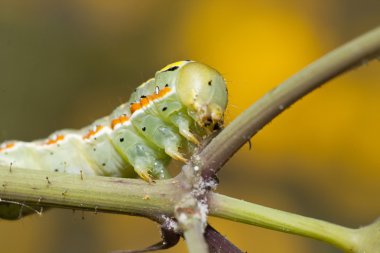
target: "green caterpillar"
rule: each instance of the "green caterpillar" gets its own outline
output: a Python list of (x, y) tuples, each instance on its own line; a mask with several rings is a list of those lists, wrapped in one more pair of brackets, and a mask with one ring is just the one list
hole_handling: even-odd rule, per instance
[(155, 77), (140, 85), (131, 96), (128, 102), (115, 109), (109, 116), (99, 119), (89, 126), (78, 130), (62, 130), (56, 132), (46, 139), (29, 142), (14, 141), (6, 142), (0, 146), (0, 164), (24, 168), (53, 170), (58, 172), (90, 174), (121, 177), (139, 177), (149, 182), (155, 179), (164, 179), (170, 177), (166, 167), (171, 158), (185, 162), (203, 138), (222, 126), (224, 113), (227, 105), (227, 89), (224, 79), (217, 71), (210, 67), (194, 61), (181, 61), (169, 65), (157, 72)]

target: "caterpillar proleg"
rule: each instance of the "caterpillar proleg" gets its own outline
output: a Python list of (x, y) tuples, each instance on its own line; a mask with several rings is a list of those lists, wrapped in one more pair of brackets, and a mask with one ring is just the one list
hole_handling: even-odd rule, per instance
[(223, 118), (227, 103), (227, 89), (224, 79), (217, 71), (210, 67), (194, 61), (179, 61), (165, 67), (156, 73), (155, 77), (140, 85), (131, 96), (128, 102), (117, 107), (111, 114), (96, 121), (92, 124), (79, 130), (63, 130), (55, 132), (46, 139), (31, 142), (11, 141), (3, 143), (0, 147), (0, 164), (23, 168), (52, 170), (57, 172), (93, 174), (98, 175), (122, 177), (139, 177), (149, 182), (155, 179), (164, 179), (170, 177), (166, 167), (171, 158), (185, 162), (194, 149), (200, 144), (201, 140), (223, 125)]

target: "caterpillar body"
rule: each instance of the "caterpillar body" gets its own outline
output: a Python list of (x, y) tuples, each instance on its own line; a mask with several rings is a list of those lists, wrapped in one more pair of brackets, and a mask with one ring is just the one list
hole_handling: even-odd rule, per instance
[(137, 176), (149, 182), (155, 179), (169, 178), (169, 174), (166, 167), (171, 158), (181, 161), (186, 163), (188, 157), (199, 144), (201, 140), (222, 126), (224, 113), (227, 103), (227, 89), (224, 79), (217, 71), (210, 67), (194, 61), (181, 61), (169, 65), (157, 72), (153, 78), (140, 85), (131, 96), (128, 102), (117, 107), (110, 115), (96, 121), (92, 124), (79, 130), (62, 130), (54, 133), (46, 139), (31, 142), (11, 141), (3, 143), (0, 147), (0, 164), (22, 168), (54, 170), (58, 172), (90, 174), (121, 177), (133, 177)]

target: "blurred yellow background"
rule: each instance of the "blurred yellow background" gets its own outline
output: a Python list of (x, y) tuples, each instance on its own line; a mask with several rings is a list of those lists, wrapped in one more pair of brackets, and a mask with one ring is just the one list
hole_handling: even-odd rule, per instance
[[(380, 24), (380, 0), (284, 1), (169, 1), (163, 0), (128, 1), (124, 0), (110, 1), (65, 1), (37, 0), (23, 1), (1, 0), (0, 5), (0, 141), (11, 139), (30, 140), (46, 136), (55, 130), (65, 128), (79, 128), (108, 113), (125, 100), (136, 86), (154, 75), (155, 71), (174, 60), (191, 59), (206, 63), (218, 69), (226, 78), (230, 94), (227, 123), (265, 93), (305, 66), (346, 41)], [(353, 227), (361, 226), (369, 223), (380, 215), (380, 62), (376, 61), (336, 79), (301, 100), (273, 121), (252, 140), (253, 148), (243, 147), (221, 172), (218, 192), (256, 203)], [(132, 249), (144, 247), (160, 239), (156, 224), (142, 218), (66, 210), (52, 210), (40, 216), (30, 216), (15, 222), (0, 220), (0, 252), (30, 253), (105, 252), (115, 249)], [(326, 244), (295, 236), (222, 220), (211, 217), (210, 223), (244, 251), (285, 253), (292, 252), (340, 252)], [(185, 243), (181, 243), (167, 252), (186, 252)]]

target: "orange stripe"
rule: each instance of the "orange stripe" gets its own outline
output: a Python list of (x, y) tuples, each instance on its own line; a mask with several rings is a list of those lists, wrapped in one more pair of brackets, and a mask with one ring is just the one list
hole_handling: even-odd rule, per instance
[(126, 114), (124, 114), (120, 116), (119, 119), (121, 123), (123, 123), (129, 120), (129, 119)]
[(96, 129), (93, 129), (89, 130), (87, 134), (82, 137), (84, 139), (88, 139), (96, 134), (105, 127), (101, 125), (98, 125), (94, 128)]
[(15, 145), (15, 143), (11, 142), (13, 143), (7, 143), (2, 147), (0, 147), (0, 152), (5, 151), (7, 149), (13, 148)]
[(149, 104), (149, 100), (148, 97), (145, 97), (140, 99), (140, 103), (141, 107), (145, 107)]
[(159, 95), (155, 93), (149, 96), (148, 97), (149, 100), (152, 101), (153, 101), (159, 98), (158, 96)]
[(142, 108), (141, 107), (140, 103), (131, 103), (130, 105), (130, 109), (131, 113), (133, 113), (138, 110)]
[(48, 145), (56, 144), (58, 142), (63, 140), (64, 138), (64, 136), (62, 135), (57, 135), (55, 138), (47, 140), (46, 143)]
[(117, 119), (113, 119), (111, 122), (111, 128), (114, 129), (116, 125), (120, 124), (121, 123), (119, 119), (120, 118), (115, 118)]
[(14, 147), (15, 145), (15, 143), (7, 143), (5, 147), (5, 148), (9, 148), (7, 149)]
[(165, 87), (159, 91), (158, 96), (160, 98), (162, 98), (163, 97), (171, 91), (171, 88), (169, 87)]
[(135, 102), (130, 104), (130, 110), (132, 114), (136, 111), (142, 108), (147, 106), (150, 102), (163, 97), (168, 94), (171, 90), (171, 88), (169, 87), (164, 87), (163, 89), (159, 90), (158, 94), (155, 93), (151, 95), (144, 97), (140, 98), (140, 100), (139, 102)]
[(124, 114), (122, 115), (121, 116), (117, 118), (112, 120), (111, 123), (111, 128), (114, 129), (116, 125), (121, 124), (122, 124), (128, 120), (129, 118)]

